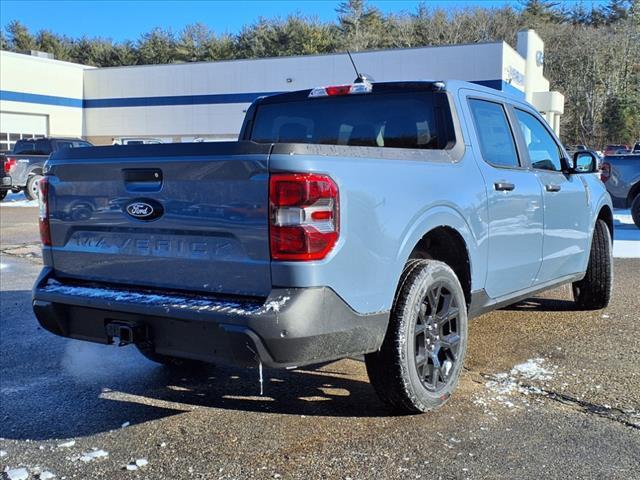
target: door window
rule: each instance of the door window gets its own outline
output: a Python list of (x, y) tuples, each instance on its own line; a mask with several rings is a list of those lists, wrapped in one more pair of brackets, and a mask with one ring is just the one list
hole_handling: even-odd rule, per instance
[(533, 168), (555, 171), (562, 171), (562, 166), (560, 149), (549, 132), (537, 118), (530, 114), (517, 108), (515, 111), (529, 154)]
[(504, 108), (501, 104), (483, 100), (475, 99), (470, 99), (469, 102), (479, 140), (481, 152), (484, 160), (492, 165), (502, 167), (519, 167), (519, 162), (512, 133), (506, 115)]

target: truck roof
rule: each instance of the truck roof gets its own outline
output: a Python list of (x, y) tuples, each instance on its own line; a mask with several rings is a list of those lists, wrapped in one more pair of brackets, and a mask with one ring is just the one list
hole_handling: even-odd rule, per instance
[[(371, 94), (382, 93), (388, 93), (406, 91), (457, 91), (464, 88), (472, 89), (494, 95), (503, 96), (521, 103), (526, 103), (521, 99), (516, 97), (510, 93), (467, 81), (450, 79), (448, 80), (427, 80), (380, 82), (371, 82), (372, 89)], [(290, 101), (298, 101), (308, 98), (313, 89), (304, 89), (289, 92), (285, 92), (266, 96), (258, 98), (255, 103), (260, 104), (278, 103)], [(347, 85), (350, 83), (344, 83), (343, 85)]]

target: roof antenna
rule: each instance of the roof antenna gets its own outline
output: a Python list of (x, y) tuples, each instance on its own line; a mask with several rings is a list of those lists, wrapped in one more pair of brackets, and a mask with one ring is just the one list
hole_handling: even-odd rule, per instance
[(359, 72), (351, 54), (349, 50), (346, 50), (346, 52), (356, 73), (356, 78), (353, 83), (369, 83), (374, 80), (368, 75)]

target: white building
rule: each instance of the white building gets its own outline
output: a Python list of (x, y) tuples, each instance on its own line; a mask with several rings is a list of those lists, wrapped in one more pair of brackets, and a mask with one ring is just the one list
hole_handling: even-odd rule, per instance
[[(171, 141), (191, 141), (196, 138), (215, 140), (235, 139), (240, 129), (245, 110), (254, 98), (270, 93), (309, 88), (320, 85), (350, 83), (356, 75), (346, 54), (338, 54), (179, 64), (104, 68), (96, 68), (33, 56), (1, 51), (0, 59), (0, 150), (8, 149), (19, 138), (43, 135), (83, 137), (97, 144), (109, 144), (117, 137), (148, 137)], [(352, 54), (359, 70), (379, 81), (431, 79), (458, 79), (476, 82), (525, 98), (543, 113), (551, 126), (559, 133), (559, 117), (563, 112), (564, 98), (559, 92), (549, 92), (549, 83), (543, 76), (544, 43), (532, 29), (518, 33), (517, 51), (504, 42), (361, 52)]]

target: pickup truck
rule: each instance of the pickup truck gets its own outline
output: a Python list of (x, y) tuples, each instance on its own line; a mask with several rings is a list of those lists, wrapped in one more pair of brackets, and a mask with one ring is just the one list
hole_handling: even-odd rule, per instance
[(17, 192), (23, 191), (28, 199), (33, 200), (38, 199), (38, 183), (42, 177), (43, 167), (50, 154), (64, 148), (72, 148), (93, 146), (88, 142), (75, 138), (40, 138), (36, 139), (22, 139), (17, 141), (12, 151), (2, 155), (2, 171), (0, 179), (0, 200), (4, 199), (9, 191)]
[(633, 220), (636, 226), (640, 229), (640, 151), (636, 154), (631, 154), (609, 155), (605, 157), (601, 166), (601, 178), (612, 198), (613, 207), (619, 208), (630, 209)]
[(358, 83), (276, 94), (258, 99), (248, 109), (238, 142), (147, 145), (69, 149), (53, 154), (45, 167), (40, 218), (44, 267), (33, 289), (33, 309), (42, 327), (56, 334), (80, 340), (136, 346), (147, 357), (162, 364), (185, 367), (196, 362), (227, 362), (248, 367), (290, 368), (364, 354), (369, 378), (381, 399), (397, 411), (422, 412), (442, 406), (456, 388), (464, 361), (469, 319), (559, 285), (571, 283), (577, 308), (598, 309), (608, 305), (612, 286), (612, 204), (595, 171), (597, 161), (590, 152), (578, 152), (570, 159), (556, 136), (532, 105), (502, 92), (461, 81)]

